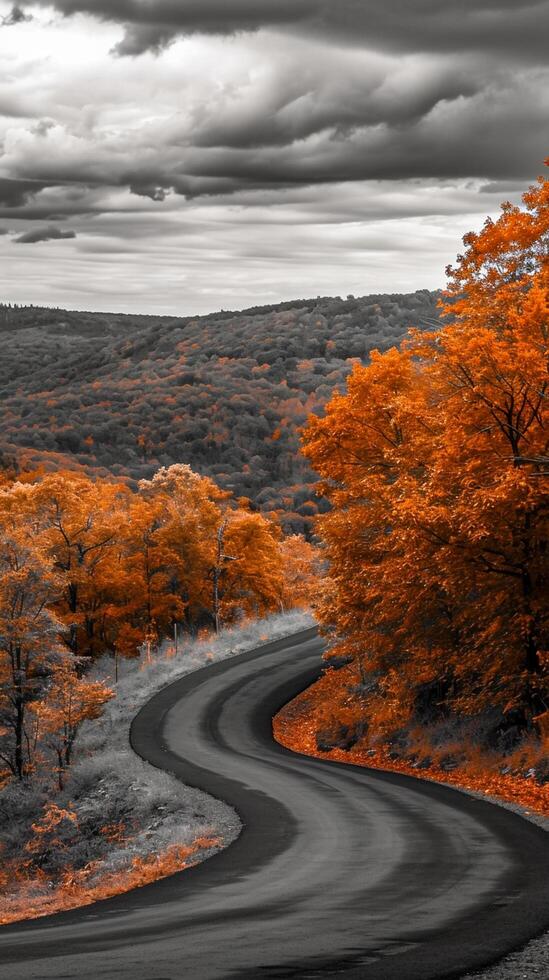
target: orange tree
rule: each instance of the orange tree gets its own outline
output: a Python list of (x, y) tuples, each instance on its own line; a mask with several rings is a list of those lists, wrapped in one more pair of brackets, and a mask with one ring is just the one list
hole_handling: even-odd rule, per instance
[(234, 620), (238, 614), (261, 615), (282, 607), (283, 579), (282, 554), (280, 548), (280, 529), (263, 515), (240, 508), (228, 513), (218, 535), (220, 547), (219, 558), (223, 558), (221, 551), (230, 559), (221, 565), (220, 588), (220, 611), (222, 620), (228, 622)]
[(33, 488), (33, 499), (37, 522), (41, 525), (53, 566), (59, 571), (64, 587), (56, 611), (66, 625), (68, 646), (75, 655), (95, 656), (103, 652), (104, 648), (100, 634), (106, 605), (112, 604), (112, 594), (120, 577), (120, 551), (119, 540), (125, 524), (125, 512), (123, 508), (128, 492), (123, 486), (103, 480), (97, 481), (76, 473), (62, 471), (44, 476)]
[(336, 394), (322, 419), (311, 417), (304, 434), (304, 451), (321, 476), (334, 510), (317, 522), (326, 543), (330, 571), (320, 612), (322, 622), (337, 636), (337, 649), (355, 657), (371, 714), (381, 726), (394, 726), (414, 712), (428, 687), (436, 700), (468, 714), (492, 706), (528, 725), (547, 710), (546, 659), (548, 628), (547, 589), (548, 447), (545, 408), (547, 395), (549, 194), (548, 180), (542, 179), (524, 195), (523, 209), (504, 204), (500, 218), (465, 238), (466, 251), (448, 271), (449, 283), (442, 305), (448, 325), (429, 334), (413, 332), (399, 350), (373, 354), (370, 366), (357, 366), (349, 379), (347, 395)]
[[(155, 529), (150, 535), (151, 568), (157, 570), (153, 585), (162, 600), (156, 599), (161, 622), (169, 611), (174, 619), (183, 616), (189, 626), (211, 621), (218, 630), (221, 621), (230, 622), (241, 612), (245, 614), (260, 613), (280, 608), (283, 590), (279, 528), (262, 515), (249, 512), (246, 500), (234, 501), (210, 479), (196, 474), (186, 464), (176, 464), (158, 471), (150, 481), (140, 481), (139, 488), (142, 499), (151, 507), (156, 508)], [(139, 548), (142, 565), (147, 553), (141, 541)]]
[(0, 543), (0, 763), (4, 763), (8, 772), (20, 780), (34, 770), (37, 745), (37, 739), (29, 718), (29, 706), (43, 697), (54, 669), (62, 664), (67, 656), (58, 641), (60, 624), (46, 607), (55, 599), (59, 584), (55, 574), (51, 572), (44, 554), (32, 546), (24, 530), (11, 530), (3, 534)]
[(322, 555), (319, 548), (298, 534), (293, 534), (281, 539), (279, 546), (282, 561), (284, 584), (283, 589), (282, 604), (284, 608), (298, 606), (308, 607), (314, 602), (319, 587)]
[(171, 591), (178, 597), (178, 606), (173, 617), (183, 617), (187, 626), (191, 627), (200, 622), (203, 616), (210, 617), (211, 599), (211, 581), (209, 573), (215, 559), (217, 531), (222, 521), (221, 503), (229, 495), (221, 490), (209, 478), (198, 475), (187, 464), (174, 464), (158, 470), (150, 481), (142, 480), (139, 485), (140, 494), (145, 501), (158, 508), (157, 531), (154, 536), (157, 553), (166, 556), (162, 566), (169, 576), (161, 587), (163, 592)]
[(107, 701), (114, 697), (114, 692), (103, 683), (78, 676), (74, 659), (67, 659), (53, 668), (49, 686), (45, 696), (31, 705), (30, 709), (37, 719), (38, 736), (55, 754), (59, 790), (63, 789), (66, 771), (71, 764), (74, 746), (79, 730), (85, 721), (99, 718)]

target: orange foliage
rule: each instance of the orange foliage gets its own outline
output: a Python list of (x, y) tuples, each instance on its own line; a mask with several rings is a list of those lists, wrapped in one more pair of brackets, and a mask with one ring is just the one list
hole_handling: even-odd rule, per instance
[(12, 513), (7, 511), (4, 522), (0, 521), (0, 657), (0, 761), (6, 767), (6, 771), (20, 780), (33, 772), (37, 761), (37, 735), (29, 715), (29, 707), (39, 698), (44, 696), (52, 670), (64, 662), (68, 655), (58, 642), (59, 623), (46, 606), (54, 603), (59, 585), (58, 577), (48, 564), (45, 552), (32, 542), (31, 535), (26, 529), (15, 526)]
[(230, 514), (225, 524), (222, 545), (223, 552), (220, 603), (221, 618), (230, 622), (239, 612), (248, 615), (262, 615), (281, 606), (283, 591), (283, 557), (280, 546), (280, 533), (277, 527), (261, 514), (242, 510)]
[(315, 601), (320, 586), (321, 554), (318, 548), (298, 534), (285, 537), (280, 544), (280, 550), (282, 555), (284, 586), (283, 601), (285, 605), (290, 606), (294, 605), (308, 607)]
[(413, 332), (408, 342), (383, 354), (374, 352), (369, 366), (356, 366), (348, 382), (348, 394), (334, 396), (324, 418), (312, 417), (304, 434), (304, 451), (323, 478), (322, 489), (334, 505), (332, 512), (318, 519), (317, 528), (326, 541), (330, 572), (320, 609), (321, 622), (338, 637), (333, 651), (354, 657), (361, 676), (361, 712), (381, 731), (392, 731), (428, 713), (498, 711), (503, 726), (509, 723), (530, 730), (549, 704), (545, 651), (549, 646), (549, 613), (547, 599), (548, 444), (545, 409), (548, 387), (549, 335), (547, 325), (548, 284), (549, 182), (541, 179), (524, 197), (525, 211), (505, 204), (499, 222), (488, 221), (480, 234), (466, 236), (466, 251), (451, 274), (444, 309), (449, 325), (430, 334)]
[(273, 730), (276, 740), (293, 751), (307, 755), (371, 768), (398, 772), (452, 785), (458, 788), (473, 790), (503, 801), (514, 803), (545, 816), (549, 816), (549, 785), (539, 785), (534, 778), (526, 778), (521, 773), (501, 772), (502, 768), (510, 768), (509, 762), (503, 766), (501, 757), (491, 756), (487, 753), (472, 752), (454, 769), (447, 771), (436, 761), (426, 764), (428, 756), (418, 765), (418, 756), (422, 750), (432, 753), (433, 746), (412, 741), (409, 754), (417, 759), (396, 758), (390, 744), (382, 742), (373, 747), (363, 738), (347, 750), (335, 747), (328, 751), (320, 751), (317, 742), (317, 733), (328, 717), (333, 721), (335, 714), (339, 723), (356, 724), (358, 713), (348, 706), (346, 712), (337, 693), (326, 689), (322, 680), (284, 707), (273, 720)]
[(21, 779), (35, 772), (55, 772), (61, 788), (80, 726), (85, 720), (97, 718), (112, 692), (102, 684), (89, 682), (85, 675), (90, 660), (108, 651), (116, 656), (136, 656), (143, 645), (149, 653), (165, 637), (174, 635), (174, 625), (183, 630), (229, 623), (242, 616), (268, 612), (301, 601), (284, 587), (283, 566), (287, 559), (278, 525), (251, 509), (249, 498), (232, 499), (210, 479), (196, 474), (185, 464), (160, 469), (152, 479), (141, 481), (136, 491), (116, 482), (92, 478), (76, 472), (39, 473), (25, 483), (8, 472), (0, 492), (0, 782), (10, 774)]
[(74, 663), (66, 661), (53, 668), (49, 689), (43, 699), (30, 706), (38, 720), (40, 732), (45, 741), (54, 751), (57, 759), (58, 785), (61, 790), (64, 784), (64, 772), (70, 765), (75, 741), (79, 730), (84, 721), (97, 719), (102, 713), (104, 704), (114, 697), (114, 692), (101, 682), (94, 682), (78, 676)]
[[(47, 915), (60, 911), (83, 906), (147, 884), (180, 871), (199, 862), (203, 851), (220, 845), (220, 838), (199, 838), (189, 845), (174, 845), (160, 855), (152, 854), (145, 857), (134, 857), (128, 866), (116, 872), (102, 870), (101, 862), (91, 862), (81, 869), (66, 869), (53, 887), (41, 887), (39, 875), (11, 895), (6, 896), (0, 903), (0, 924)], [(9, 869), (20, 878), (19, 869)]]
[(71, 807), (63, 808), (52, 802), (45, 805), (44, 814), (40, 821), (32, 824), (34, 835), (26, 844), (25, 849), (29, 854), (38, 855), (44, 848), (49, 849), (53, 848), (63, 849), (66, 845), (58, 835), (57, 830), (62, 824), (72, 824), (75, 828), (79, 827), (76, 814)]

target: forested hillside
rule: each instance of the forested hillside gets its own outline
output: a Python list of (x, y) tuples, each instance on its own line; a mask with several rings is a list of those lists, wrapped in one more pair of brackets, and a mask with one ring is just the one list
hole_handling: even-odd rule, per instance
[(372, 348), (384, 350), (398, 343), (411, 325), (424, 329), (437, 324), (437, 294), (422, 290), (409, 294), (301, 300), (234, 313), (225, 311), (210, 316), (180, 319), (72, 312), (32, 307), (0, 307), (3, 356), (0, 362), (0, 408), (5, 454), (31, 465), (44, 462), (49, 469), (74, 465), (119, 477), (148, 478), (161, 466), (183, 461), (239, 496), (247, 496), (264, 511), (283, 511), (288, 530), (303, 531), (324, 503), (313, 495), (314, 474), (299, 452), (298, 428), (328, 401), (335, 387), (342, 387), (356, 360), (366, 360)]

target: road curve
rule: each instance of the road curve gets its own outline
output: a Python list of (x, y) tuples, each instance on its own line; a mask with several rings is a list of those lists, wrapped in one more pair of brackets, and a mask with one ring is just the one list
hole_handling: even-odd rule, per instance
[(365, 980), (443, 980), (482, 966), (519, 945), (549, 924), (549, 894), (546, 835), (538, 828), (507, 811), (441, 785), (292, 754), (271, 740), (271, 716), (318, 675), (321, 643), (311, 630), (187, 675), (155, 696), (134, 719), (130, 740), (140, 756), (234, 805), (245, 828), (235, 843), (205, 863), (138, 890), (81, 909), (0, 929), (0, 974), (11, 980), (67, 980), (71, 978), (158, 980), (275, 980), (279, 978)]

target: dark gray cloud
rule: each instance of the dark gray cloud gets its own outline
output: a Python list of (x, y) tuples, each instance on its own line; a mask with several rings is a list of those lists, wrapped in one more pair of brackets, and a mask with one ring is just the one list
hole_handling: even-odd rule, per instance
[(329, 64), (326, 77), (297, 70), (290, 78), (277, 78), (277, 84), (260, 99), (256, 98), (252, 111), (237, 98), (224, 104), (223, 111), (206, 112), (193, 129), (193, 144), (198, 147), (223, 147), (238, 148), (285, 146), (327, 130), (332, 131), (334, 139), (341, 140), (366, 127), (386, 126), (400, 128), (406, 140), (406, 128), (416, 124), (440, 103), (469, 98), (481, 92), (485, 80), (470, 65), (468, 69), (454, 63), (427, 70), (418, 65), (409, 74), (399, 78), (397, 71), (368, 78), (363, 64), (347, 76), (337, 73), (337, 67)]
[[(135, 209), (164, 204), (170, 192), (190, 198), (235, 195), (319, 184), (375, 180), (483, 178), (486, 182), (529, 181), (540, 171), (547, 151), (547, 109), (545, 97), (549, 72), (532, 65), (509, 71), (505, 63), (488, 65), (476, 55), (384, 57), (317, 44), (278, 38), (270, 59), (251, 83), (249, 66), (256, 67), (262, 47), (256, 42), (249, 56), (243, 41), (240, 46), (250, 60), (224, 83), (208, 87), (200, 77), (191, 83), (192, 108), (177, 112), (178, 84), (162, 90), (162, 102), (174, 101), (174, 112), (155, 115), (155, 102), (144, 106), (142, 123), (138, 101), (127, 104), (123, 92), (117, 105), (127, 113), (128, 127), (99, 126), (81, 127), (79, 113), (70, 111), (65, 122), (55, 122), (56, 106), (6, 142), (6, 152), (0, 158), (5, 173), (18, 174), (21, 180), (0, 180), (0, 218), (22, 217), (56, 224), (59, 216), (94, 215), (118, 207), (108, 196), (113, 189), (127, 189), (144, 202)], [(115, 75), (122, 67), (106, 58), (107, 69)], [(150, 70), (163, 70), (161, 62), (153, 62)], [(93, 114), (101, 121), (101, 102)], [(128, 62), (128, 72), (138, 67)]]
[(167, 189), (153, 182), (147, 182), (146, 178), (141, 178), (136, 181), (130, 181), (129, 186), (130, 192), (135, 195), (148, 198), (154, 201), (160, 202), (164, 201), (167, 195)]
[(199, 148), (190, 148), (186, 160), (186, 173), (168, 180), (176, 192), (190, 195), (223, 193), (244, 188), (288, 187), (296, 185), (383, 179), (398, 180), (414, 178), (457, 179), (472, 175), (499, 180), (518, 180), (526, 174), (529, 178), (540, 171), (547, 148), (545, 111), (542, 106), (505, 105), (504, 100), (489, 107), (485, 96), (467, 108), (459, 103), (455, 110), (442, 107), (438, 115), (428, 116), (415, 123), (410, 121), (403, 125), (357, 126), (345, 139), (336, 131), (329, 131), (307, 146), (289, 142), (281, 146), (253, 149), (212, 146), (207, 152)]
[(388, 104), (383, 113), (366, 100), (351, 111), (348, 100), (342, 98), (340, 108), (319, 96), (317, 106), (297, 117), (270, 113), (273, 133), (270, 140), (263, 103), (259, 102), (241, 125), (223, 110), (192, 135), (196, 142), (182, 146), (177, 131), (157, 131), (158, 147), (154, 152), (138, 143), (120, 147), (108, 158), (92, 146), (76, 160), (58, 161), (44, 173), (46, 151), (40, 144), (25, 152), (25, 167), (35, 167), (37, 175), (69, 183), (63, 212), (76, 214), (86, 211), (86, 198), (75, 191), (74, 184), (99, 184), (129, 188), (133, 194), (161, 203), (169, 191), (191, 198), (323, 184), (386, 179), (461, 179), (473, 176), (492, 182), (528, 180), (541, 170), (546, 148), (546, 111), (543, 103), (528, 97), (527, 87), (480, 90), (467, 97), (456, 83), (454, 98), (436, 100), (436, 91), (406, 95), (408, 115), (404, 103)]
[(543, 0), (461, 0), (457, 4), (435, 0), (332, 0), (228, 0), (157, 0), (153, 3), (142, 0), (37, 0), (45, 6), (54, 6), (65, 16), (81, 11), (122, 24), (127, 32), (115, 51), (122, 55), (135, 55), (147, 50), (158, 50), (178, 36), (196, 33), (231, 34), (242, 31), (256, 31), (264, 27), (278, 27), (298, 33), (314, 34), (346, 43), (397, 51), (451, 51), (474, 50), (503, 51), (521, 61), (546, 56), (549, 31), (549, 5)]
[(23, 9), (17, 5), (14, 5), (9, 14), (1, 18), (0, 22), (0, 26), (9, 27), (32, 19), (30, 15), (27, 15)]
[[(182, 311), (237, 307), (299, 294), (305, 281), (309, 292), (372, 292), (443, 284), (443, 267), (454, 259), (460, 236), (495, 212), (501, 199), (515, 200), (541, 169), (547, 150), (549, 0), (244, 0), (0, 0), (6, 31), (0, 30), (0, 223), (10, 231), (1, 238), (3, 291), (16, 301), (51, 302), (86, 308)], [(61, 244), (22, 249), (11, 247), (14, 240), (26, 245), (61, 240)], [(174, 40), (187, 37), (186, 42), (162, 54)], [(52, 262), (52, 251), (63, 251), (63, 263)], [(20, 25), (27, 7), (33, 22)]]
[(77, 237), (73, 230), (63, 230), (53, 226), (47, 226), (47, 227), (32, 229), (22, 234), (14, 239), (15, 243), (26, 244), (34, 244), (51, 240), (73, 239)]
[(331, 107), (319, 100), (317, 111), (304, 114), (299, 124), (293, 118), (271, 116), (272, 132), (266, 125), (261, 106), (245, 125), (234, 124), (222, 114), (195, 132), (196, 144), (182, 147), (175, 133), (158, 131), (156, 149), (122, 138), (106, 155), (102, 146), (91, 140), (77, 158), (51, 156), (42, 136), (26, 146), (20, 165), (37, 180), (0, 180), (0, 217), (50, 221), (116, 210), (116, 205), (105, 200), (110, 188), (128, 189), (134, 196), (161, 206), (171, 191), (188, 199), (276, 191), (300, 187), (362, 181), (386, 180), (483, 178), (489, 186), (500, 186), (505, 197), (507, 182), (528, 181), (541, 171), (547, 148), (544, 105), (521, 99), (521, 92), (504, 90), (499, 93), (482, 91), (445, 102), (430, 94), (419, 109), (423, 96), (410, 99), (408, 119), (402, 104), (386, 111), (386, 121), (366, 104), (363, 114), (343, 101), (339, 118), (336, 105)]
[[(490, 187), (528, 183), (541, 169), (546, 151), (548, 70), (541, 65), (538, 40), (549, 12), (549, 2), (517, 4), (514, 0), (463, 0), (457, 5), (430, 0), (340, 0), (339, 4), (310, 0), (155, 0), (36, 0), (68, 16), (81, 10), (125, 27), (118, 54), (160, 49), (176, 36), (200, 31), (222, 35), (272, 26), (290, 33), (256, 34), (227, 43), (211, 37), (188, 43), (188, 56), (194, 67), (185, 75), (171, 55), (141, 63), (113, 60), (99, 42), (92, 74), (45, 57), (33, 62), (41, 95), (33, 114), (7, 126), (0, 154), (0, 218), (32, 221), (32, 231), (16, 240), (27, 243), (75, 235), (56, 226), (66, 218), (84, 218), (91, 224), (100, 214), (155, 212), (161, 222), (177, 197), (217, 199), (227, 206), (254, 194), (255, 202), (277, 193), (279, 202), (294, 189), (372, 181), (447, 180), (482, 179)], [(22, 111), (35, 97), (22, 66), (19, 81), (0, 95)], [(62, 21), (61, 31), (85, 41), (90, 24)], [(25, 34), (39, 29), (39, 15)]]
[(35, 180), (15, 179), (0, 177), (0, 206), (7, 208), (19, 208), (26, 205), (33, 196), (43, 189), (45, 183)]
[(122, 55), (137, 55), (146, 50), (156, 51), (166, 46), (178, 36), (202, 33), (217, 35), (229, 35), (238, 32), (256, 31), (263, 27), (282, 27), (307, 25), (318, 16), (318, 8), (327, 6), (317, 0), (234, 0), (229, 4), (224, 0), (157, 0), (153, 3), (139, 0), (53, 0), (37, 0), (42, 6), (53, 6), (66, 17), (76, 13), (88, 13), (103, 20), (122, 24), (126, 31), (124, 38), (115, 49), (115, 53)]
[[(48, 181), (0, 178), (0, 220), (22, 219), (54, 225), (76, 216), (91, 216), (101, 214), (105, 209), (105, 186), (112, 182), (107, 177), (102, 186), (89, 187), (84, 180), (81, 168), (75, 167), (68, 172), (58, 172), (53, 179)], [(36, 157), (28, 160), (30, 170), (37, 171), (41, 165), (39, 144), (36, 148)]]

